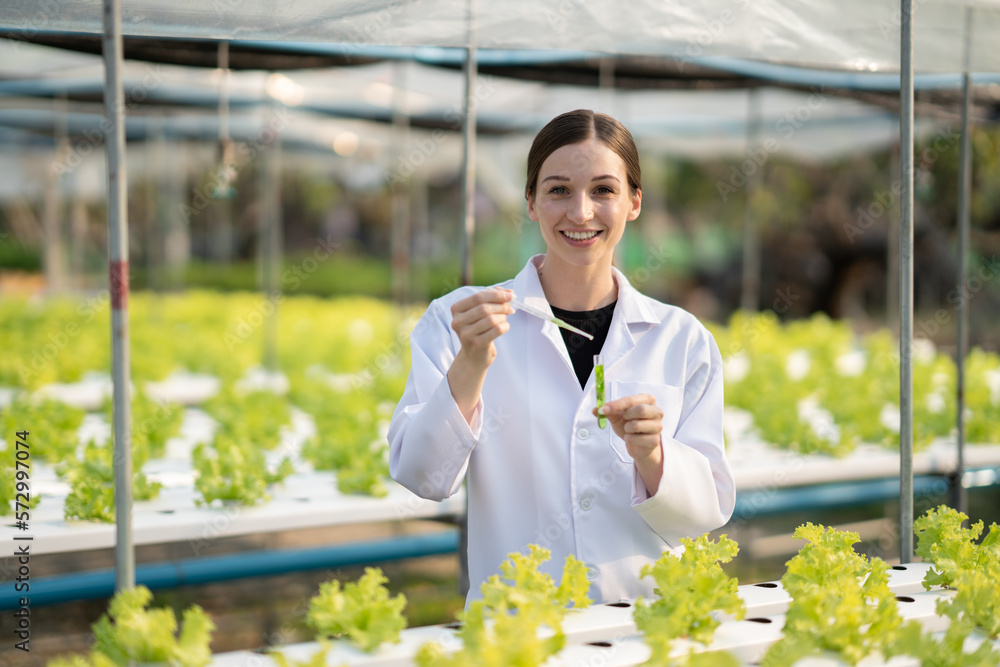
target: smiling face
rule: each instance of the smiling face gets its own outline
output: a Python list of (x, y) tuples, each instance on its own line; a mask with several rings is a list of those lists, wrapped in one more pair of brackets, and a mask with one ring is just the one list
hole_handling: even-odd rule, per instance
[(610, 268), (614, 248), (622, 237), (626, 222), (636, 219), (640, 211), (641, 191), (632, 192), (628, 184), (625, 162), (619, 155), (598, 139), (591, 138), (582, 142), (565, 145), (552, 152), (544, 161), (539, 172), (534, 194), (528, 197), (528, 214), (532, 220), (538, 222), (548, 249), (546, 264), (566, 264), (579, 267), (605, 264)]

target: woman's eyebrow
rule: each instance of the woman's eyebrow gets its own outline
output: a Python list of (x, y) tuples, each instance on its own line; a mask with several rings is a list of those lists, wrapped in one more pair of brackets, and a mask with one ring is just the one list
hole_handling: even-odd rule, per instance
[[(571, 181), (569, 177), (561, 175), (550, 175), (542, 179), (542, 183), (550, 180), (563, 181)], [(618, 177), (612, 174), (604, 174), (592, 178), (592, 182), (596, 181), (609, 179), (619, 181)]]

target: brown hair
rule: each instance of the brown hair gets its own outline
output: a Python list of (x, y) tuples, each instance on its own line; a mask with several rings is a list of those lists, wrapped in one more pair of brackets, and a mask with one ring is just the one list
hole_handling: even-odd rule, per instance
[(641, 188), (641, 174), (637, 150), (631, 134), (620, 122), (608, 115), (584, 109), (579, 109), (558, 115), (542, 128), (536, 136), (528, 153), (527, 164), (526, 198), (534, 197), (538, 177), (542, 165), (549, 155), (563, 146), (585, 141), (593, 137), (599, 140), (621, 157), (625, 164), (628, 182), (633, 194)]

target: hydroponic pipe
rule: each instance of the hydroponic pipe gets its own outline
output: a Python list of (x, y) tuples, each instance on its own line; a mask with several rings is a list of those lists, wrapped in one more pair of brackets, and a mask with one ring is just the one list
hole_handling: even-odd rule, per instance
[[(834, 509), (887, 501), (897, 498), (900, 490), (899, 480), (893, 479), (871, 480), (772, 490), (762, 489), (757, 491), (738, 493), (733, 516), (729, 525), (738, 525), (757, 517), (794, 512)], [(914, 479), (914, 495), (921, 497), (948, 494), (949, 485), (944, 477), (928, 475)]]
[[(165, 589), (252, 577), (286, 574), (292, 572), (349, 566), (451, 553), (456, 551), (458, 544), (458, 531), (448, 530), (435, 533), (359, 543), (345, 544), (298, 550), (273, 550), (155, 563), (138, 566), (135, 571), (136, 582), (152, 589)], [(115, 570), (100, 570), (82, 573), (36, 579), (32, 578), (30, 590), (30, 603), (35, 606), (109, 597), (115, 592)], [(19, 595), (12, 587), (4, 587), (0, 595), (0, 610), (17, 609)]]

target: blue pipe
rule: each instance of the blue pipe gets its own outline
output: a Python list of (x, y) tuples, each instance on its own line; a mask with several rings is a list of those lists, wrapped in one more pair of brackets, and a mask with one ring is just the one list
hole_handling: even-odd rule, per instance
[[(357, 543), (344, 544), (297, 550), (271, 550), (148, 564), (136, 566), (136, 582), (155, 590), (244, 578), (337, 567), (452, 553), (458, 549), (458, 533), (455, 529), (428, 534)], [(28, 597), (30, 606), (47, 605), (70, 601), (109, 598), (114, 594), (115, 574), (113, 568), (89, 572), (30, 580), (28, 592), (15, 592), (13, 586), (5, 586), (0, 593), (0, 611), (19, 608), (19, 597)]]
[[(775, 489), (765, 489), (741, 492), (737, 496), (733, 520), (746, 520), (758, 516), (773, 515), (789, 512), (839, 508), (898, 499), (899, 495), (899, 479), (877, 479), (864, 481)], [(914, 496), (946, 495), (950, 486), (946, 478), (939, 476), (921, 476), (913, 479)]]
[[(297, 550), (264, 551), (148, 564), (136, 567), (136, 582), (155, 590), (291, 572), (356, 565), (457, 552), (459, 538), (457, 531), (450, 530), (431, 534)], [(750, 491), (738, 494), (732, 521), (745, 521), (756, 517), (796, 511), (838, 508), (898, 499), (899, 480), (880, 479), (866, 481)], [(78, 600), (108, 598), (114, 594), (114, 569), (33, 579), (27, 594), (31, 605), (45, 605)], [(942, 476), (922, 476), (914, 478), (914, 496), (946, 495), (949, 488), (948, 481)], [(17, 609), (20, 593), (15, 593), (11, 585), (0, 591), (0, 610)]]

